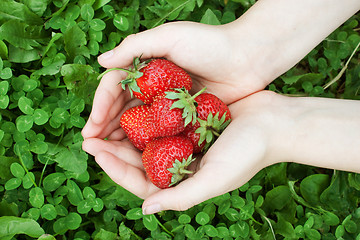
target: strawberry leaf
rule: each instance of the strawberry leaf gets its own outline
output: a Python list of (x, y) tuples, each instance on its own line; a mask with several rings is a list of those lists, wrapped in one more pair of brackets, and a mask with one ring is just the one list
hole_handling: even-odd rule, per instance
[(169, 187), (174, 185), (181, 181), (184, 177), (185, 175), (194, 173), (191, 171), (187, 170), (188, 166), (197, 158), (193, 158), (191, 153), (191, 155), (186, 159), (185, 158), (180, 162), (177, 158), (173, 164), (173, 167), (168, 169), (169, 172), (173, 174), (171, 180)]

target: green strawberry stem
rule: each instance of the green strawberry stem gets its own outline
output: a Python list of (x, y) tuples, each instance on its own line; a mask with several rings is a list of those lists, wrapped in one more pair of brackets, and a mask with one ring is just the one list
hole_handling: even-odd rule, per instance
[(122, 89), (126, 90), (127, 85), (130, 92), (132, 98), (133, 96), (133, 92), (136, 92), (141, 93), (141, 91), (138, 85), (136, 80), (141, 77), (143, 76), (143, 72), (140, 72), (140, 69), (146, 66), (146, 64), (150, 61), (145, 61), (141, 62), (140, 58), (141, 58), (141, 56), (139, 57), (135, 57), (133, 60), (133, 66), (128, 69), (120, 68), (112, 68), (108, 69), (102, 73), (97, 77), (98, 80), (102, 78), (105, 74), (111, 71), (118, 70), (128, 73), (127, 78), (123, 80), (120, 81), (119, 84), (121, 83), (122, 87)]
[(97, 77), (97, 80), (100, 80), (103, 76), (109, 72), (116, 70), (120, 70), (128, 73), (129, 74), (133, 74), (133, 72), (127, 69), (121, 68), (111, 68), (106, 70)]
[(194, 101), (196, 97), (197, 97), (201, 94), (206, 90), (206, 87), (205, 87), (193, 95), (190, 99), (191, 100), (193, 100)]
[(174, 185), (181, 181), (187, 174), (192, 174), (193, 172), (189, 170), (187, 170), (187, 167), (197, 158), (193, 158), (191, 153), (191, 155), (186, 159), (184, 158), (182, 162), (176, 159), (172, 167), (167, 170), (171, 173), (172, 173), (171, 182), (169, 185), (169, 187)]
[(193, 126), (196, 123), (197, 113), (196, 109), (198, 104), (195, 100), (195, 98), (205, 91), (207, 87), (204, 87), (204, 88), (192, 96), (191, 96), (187, 90), (183, 88), (179, 89), (180, 88), (173, 89), (174, 91), (165, 92), (166, 94), (166, 98), (173, 100), (175, 100), (170, 109), (178, 108), (183, 110), (182, 116), (185, 120), (185, 126), (187, 126), (191, 122)]
[(196, 120), (200, 123), (200, 127), (194, 132), (200, 134), (198, 145), (200, 146), (205, 140), (205, 145), (203, 149), (204, 154), (207, 150), (208, 150), (215, 141), (225, 129), (229, 124), (231, 120), (230, 119), (226, 121), (225, 122), (226, 116), (226, 112), (224, 113), (220, 119), (219, 118), (219, 112), (216, 113), (215, 116), (210, 112), (207, 118), (207, 120), (203, 120), (199, 118)]

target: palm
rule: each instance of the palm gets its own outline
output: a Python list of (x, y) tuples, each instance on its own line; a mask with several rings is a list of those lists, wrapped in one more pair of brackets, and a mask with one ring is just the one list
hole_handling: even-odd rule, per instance
[[(147, 177), (142, 165), (141, 152), (135, 149), (125, 136), (115, 141), (97, 139), (99, 138), (88, 139), (84, 141), (84, 149), (94, 156), (97, 162), (114, 181), (139, 197), (146, 199), (156, 198), (161, 199), (164, 195), (171, 196), (170, 192), (182, 192), (193, 191), (192, 198), (180, 204), (177, 208), (184, 209), (210, 198), (234, 189), (240, 186), (252, 177), (257, 171), (269, 164), (264, 160), (264, 156), (266, 149), (266, 142), (268, 138), (266, 134), (266, 129), (270, 129), (272, 125), (271, 121), (264, 120), (264, 116), (273, 112), (267, 103), (270, 103), (269, 94), (265, 92), (261, 92), (229, 106), (233, 116), (233, 120), (217, 141), (202, 158), (198, 157), (197, 161), (191, 166), (196, 173), (192, 176), (175, 187), (165, 190), (160, 190), (151, 183)], [(205, 194), (197, 194), (202, 191)]]

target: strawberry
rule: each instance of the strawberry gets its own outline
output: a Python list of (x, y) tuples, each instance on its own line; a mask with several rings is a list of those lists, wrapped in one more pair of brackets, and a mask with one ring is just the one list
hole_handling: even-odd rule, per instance
[(178, 134), (183, 131), (187, 125), (191, 122), (195, 123), (196, 119), (196, 108), (195, 104), (194, 99), (197, 95), (191, 96), (186, 89), (174, 89), (161, 93), (155, 97), (153, 102), (150, 108), (149, 119), (151, 125), (154, 131), (152, 135), (154, 137), (173, 136)]
[(151, 137), (149, 129), (148, 117), (150, 106), (146, 105), (140, 105), (131, 108), (125, 111), (122, 115), (120, 119), (120, 125), (123, 129), (134, 146), (140, 150), (144, 150), (147, 143), (150, 141)]
[(192, 158), (193, 148), (191, 141), (185, 137), (179, 136), (170, 136), (154, 139), (148, 143), (142, 155), (142, 162), (148, 177), (154, 185), (160, 188), (167, 188), (176, 184), (187, 174), (192, 173), (192, 172), (186, 169), (194, 159)]
[(197, 152), (199, 147), (205, 152), (211, 146), (216, 139), (227, 126), (231, 120), (231, 116), (230, 111), (226, 104), (213, 94), (209, 93), (202, 93), (195, 98), (197, 105), (196, 112), (197, 110), (197, 121), (194, 125), (190, 130), (186, 131), (187, 136), (192, 136), (191, 138), (194, 144)]
[(186, 138), (190, 139), (193, 145), (193, 153), (200, 153), (203, 149), (204, 148), (206, 143), (204, 141), (199, 144), (200, 138), (200, 133), (196, 133), (196, 131), (200, 126), (200, 124), (197, 120), (196, 123), (193, 125), (190, 124), (186, 126), (185, 130), (180, 134), (184, 135)]
[(190, 90), (192, 86), (192, 81), (190, 75), (184, 70), (172, 62), (168, 60), (160, 58), (156, 58), (141, 62), (140, 59), (141, 56), (133, 59), (133, 67), (128, 69), (116, 68), (109, 69), (99, 76), (99, 78), (108, 71), (117, 70), (121, 70), (127, 72), (128, 74), (127, 78), (121, 81), (122, 88), (125, 90), (127, 85), (132, 97), (133, 95), (142, 101), (146, 104), (151, 104), (155, 96), (172, 88), (183, 88)]

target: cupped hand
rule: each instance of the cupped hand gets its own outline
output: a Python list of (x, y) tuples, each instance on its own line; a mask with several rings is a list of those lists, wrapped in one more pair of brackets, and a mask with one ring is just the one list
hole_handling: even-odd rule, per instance
[(83, 146), (84, 150), (95, 156), (95, 160), (102, 168), (115, 182), (136, 195), (144, 199), (143, 210), (146, 215), (164, 210), (185, 210), (208, 199), (222, 194), (240, 187), (259, 171), (263, 168), (274, 163), (281, 158), (279, 153), (284, 152), (280, 149), (284, 144), (280, 136), (286, 127), (286, 113), (283, 109), (287, 98), (268, 91), (262, 91), (229, 105), (233, 120), (220, 136), (215, 143), (202, 158), (197, 160), (192, 167), (195, 171), (193, 175), (174, 187), (162, 190), (154, 186), (148, 179), (142, 166), (141, 155), (130, 143), (125, 136), (121, 141), (102, 140), (98, 138), (85, 139)]
[[(126, 68), (132, 64), (133, 58), (142, 55), (142, 59), (163, 57), (173, 62), (183, 68), (191, 75), (193, 82), (193, 93), (206, 86), (208, 91), (214, 94), (227, 104), (232, 103), (250, 94), (263, 89), (268, 83), (263, 79), (254, 66), (256, 62), (249, 60), (250, 48), (244, 49), (243, 45), (231, 34), (231, 29), (228, 25), (214, 26), (191, 22), (175, 22), (162, 25), (156, 28), (128, 36), (118, 47), (100, 56), (98, 60), (101, 65), (106, 68)], [(126, 73), (119, 71), (112, 71), (104, 75), (96, 91), (92, 109), (89, 119), (82, 133), (85, 138), (93, 137), (113, 139), (118, 139), (122, 137), (118, 127), (118, 120), (125, 107), (130, 101), (129, 91), (125, 91), (117, 84), (126, 77)], [(254, 48), (254, 52), (259, 50)]]

